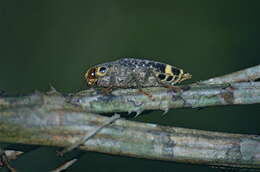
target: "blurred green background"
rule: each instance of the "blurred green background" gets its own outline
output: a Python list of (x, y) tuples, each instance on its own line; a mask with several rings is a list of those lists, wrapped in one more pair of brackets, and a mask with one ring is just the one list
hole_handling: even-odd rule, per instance
[[(47, 91), (50, 83), (60, 92), (75, 92), (85, 88), (84, 73), (90, 66), (124, 57), (134, 57), (151, 59), (168, 63), (184, 69), (193, 74), (193, 79), (185, 83), (203, 80), (211, 77), (224, 74), (255, 65), (260, 63), (259, 37), (260, 21), (260, 1), (256, 0), (247, 1), (241, 0), (226, 1), (222, 0), (176, 0), (148, 1), (127, 0), (123, 1), (117, 0), (81, 0), (75, 1), (61, 0), (46, 0), (42, 1), (28, 0), (1, 0), (0, 6), (0, 88), (12, 94), (22, 94), (30, 93), (36, 90)], [(260, 134), (260, 121), (260, 105), (241, 105), (239, 106), (213, 107), (200, 110), (196, 109), (182, 109), (172, 110), (162, 118), (162, 112), (156, 112), (146, 115), (140, 116), (134, 120), (188, 128), (250, 134)], [(72, 172), (85, 170), (98, 171), (214, 171), (220, 170), (201, 166), (169, 162), (156, 161), (107, 155), (85, 151), (81, 156), (80, 161), (68, 170)], [(55, 155), (56, 148), (40, 148), (12, 163), (20, 171), (45, 171), (55, 168), (60, 160)]]

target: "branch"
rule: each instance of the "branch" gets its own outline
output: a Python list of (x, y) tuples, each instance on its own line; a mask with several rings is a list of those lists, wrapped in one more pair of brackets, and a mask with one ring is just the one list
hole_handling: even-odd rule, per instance
[[(109, 126), (103, 129), (96, 135), (79, 148), (86, 150), (101, 152), (105, 153), (152, 159), (172, 161), (186, 162), (211, 165), (216, 165), (236, 167), (260, 168), (260, 137), (255, 135), (228, 134), (216, 132), (209, 132), (205, 131), (163, 126), (119, 119)], [(1, 116), (0, 135), (0, 141), (13, 143), (32, 144), (65, 147), (69, 146), (82, 138), (86, 133), (90, 133), (101, 125), (107, 122), (108, 117), (81, 112), (73, 112), (57, 110), (46, 111), (41, 108), (34, 108), (33, 110), (29, 107), (23, 108), (15, 112), (10, 110)]]
[(143, 110), (162, 110), (166, 112), (171, 108), (178, 108), (191, 107), (191, 108), (212, 106), (225, 105), (245, 104), (249, 104), (260, 103), (260, 82), (255, 82), (249, 83), (247, 82), (245, 83), (217, 84), (197, 84), (185, 86), (180, 86), (181, 91), (177, 92), (162, 87), (148, 88), (143, 90), (149, 93), (153, 96), (153, 100), (149, 97), (141, 93), (134, 89), (122, 89), (113, 91), (111, 95), (101, 95), (94, 90), (87, 90), (78, 94), (73, 96), (70, 101), (74, 104), (77, 105), (83, 109), (88, 112), (97, 113), (129, 112), (127, 113), (136, 112), (138, 116)]
[[(104, 95), (93, 89), (83, 91), (75, 94), (63, 95), (53, 89), (45, 94), (37, 92), (33, 94), (26, 96), (15, 97), (5, 96), (0, 97), (0, 142), (56, 146), (63, 147), (67, 147), (81, 139), (88, 133), (92, 132), (109, 121), (108, 117), (97, 115), (97, 113), (137, 112), (138, 114), (144, 110), (162, 110), (166, 111), (171, 108), (196, 107), (201, 107), (221, 105), (260, 103), (260, 82), (252, 82), (234, 83), (209, 84), (201, 83), (184, 86), (180, 86), (180, 91), (176, 92), (165, 88), (148, 88), (144, 90), (148, 92), (155, 98), (153, 100), (149, 97), (140, 93), (134, 89), (120, 89), (113, 91), (111, 95)], [(255, 168), (260, 169), (260, 137), (255, 135), (230, 134), (172, 127), (122, 120), (117, 120), (112, 124), (104, 128), (91, 139), (79, 148), (82, 149), (119, 155), (171, 161), (187, 162), (199, 164), (215, 165), (218, 166)], [(245, 79), (249, 75), (244, 75)]]
[(256, 80), (260, 78), (260, 65), (258, 65), (253, 67), (252, 67), (242, 70), (229, 74), (222, 76), (209, 79), (202, 82), (202, 83), (209, 84), (219, 84), (226, 83), (241, 82), (245, 82), (252, 81)]

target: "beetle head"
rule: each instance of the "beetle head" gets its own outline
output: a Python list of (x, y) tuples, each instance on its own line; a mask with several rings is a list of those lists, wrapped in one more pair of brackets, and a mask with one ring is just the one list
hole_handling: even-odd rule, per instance
[(91, 87), (97, 83), (99, 77), (101, 77), (105, 76), (105, 75), (107, 72), (107, 67), (101, 66), (97, 67), (93, 67), (89, 69), (85, 75), (85, 80), (86, 78), (87, 84), (90, 88)]

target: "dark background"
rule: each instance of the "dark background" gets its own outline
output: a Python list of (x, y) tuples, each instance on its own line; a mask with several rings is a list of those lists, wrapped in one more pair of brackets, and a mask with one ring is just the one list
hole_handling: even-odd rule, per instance
[[(241, 0), (226, 1), (222, 0), (171, 0), (151, 1), (145, 0), (141, 1), (133, 0), (91, 0), (74, 1), (62, 0), (46, 0), (42, 1), (28, 0), (1, 0), (0, 5), (0, 88), (12, 94), (23, 94), (30, 93), (36, 90), (47, 91), (51, 83), (59, 92), (75, 92), (85, 88), (84, 73), (90, 66), (124, 57), (135, 57), (151, 59), (168, 63), (184, 69), (193, 75), (193, 79), (185, 83), (203, 80), (214, 76), (221, 75), (259, 64), (260, 60), (259, 52), (260, 31), (259, 13), (260, 1), (256, 0), (247, 1)], [(156, 112), (146, 115), (140, 116), (134, 120), (188, 128), (216, 131), (251, 134), (260, 134), (260, 124), (259, 105), (240, 105), (238, 106), (213, 107), (200, 110), (196, 109), (182, 109), (172, 110), (162, 119), (162, 112)], [(122, 171), (220, 171), (203, 166), (122, 157), (90, 152), (81, 152), (80, 161), (67, 171)], [(12, 163), (19, 171), (46, 171), (58, 166), (61, 160), (54, 155), (57, 148), (50, 148), (42, 147), (25, 155)]]

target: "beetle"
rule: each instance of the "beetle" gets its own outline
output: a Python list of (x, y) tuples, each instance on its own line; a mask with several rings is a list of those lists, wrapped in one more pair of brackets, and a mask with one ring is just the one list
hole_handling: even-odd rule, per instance
[(151, 87), (168, 86), (172, 86), (185, 80), (190, 79), (192, 75), (183, 71), (183, 70), (174, 66), (164, 63), (151, 60), (144, 59), (128, 58), (123, 58), (118, 60), (97, 65), (92, 67), (86, 72), (85, 76), (87, 83), (88, 87), (98, 86), (96, 87), (111, 88), (140, 88)]
[[(168, 64), (146, 59), (127, 58), (123, 58), (118, 60), (106, 63), (101, 64), (94, 66), (87, 70), (85, 76), (88, 86), (91, 87), (95, 86), (105, 88), (137, 88), (143, 93), (151, 98), (154, 98), (150, 94), (142, 90), (142, 88), (147, 87), (157, 87), (162, 86), (167, 87), (172, 86), (176, 84), (188, 79), (189, 79), (193, 76), (186, 72), (181, 69), (174, 66)], [(83, 139), (67, 148), (63, 150), (60, 154), (63, 154), (77, 147), (93, 136), (86, 135)], [(106, 123), (96, 130), (97, 131), (114, 121), (120, 118), (117, 114), (110, 118)], [(164, 111), (167, 112), (168, 108)], [(136, 116), (139, 114), (138, 111)]]

